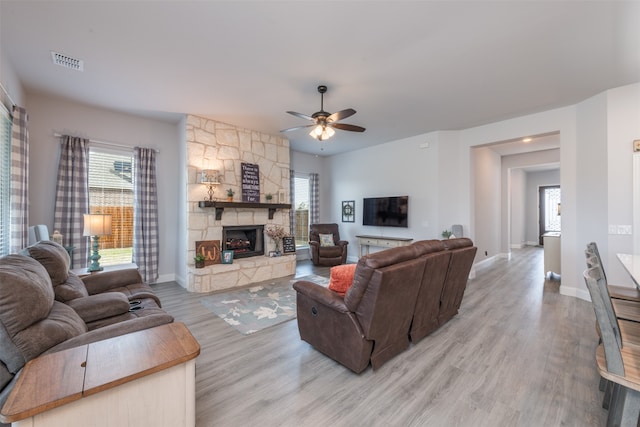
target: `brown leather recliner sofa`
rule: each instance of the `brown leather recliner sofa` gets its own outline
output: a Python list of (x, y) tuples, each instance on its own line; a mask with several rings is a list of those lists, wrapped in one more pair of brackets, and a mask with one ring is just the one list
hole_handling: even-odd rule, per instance
[(463, 238), (443, 241), (433, 240), (416, 242), (412, 245), (384, 250), (360, 258), (356, 268), (353, 282), (344, 297), (322, 286), (306, 281), (297, 281), (293, 286), (297, 293), (297, 318), (301, 338), (323, 353), (357, 373), (362, 372), (370, 363), (374, 370), (409, 347), (410, 339), (415, 342), (437, 329), (455, 315), (459, 308), (476, 251), (471, 240)]
[[(310, 224), (309, 241), (312, 263), (317, 266), (334, 266), (346, 263), (348, 241), (341, 240), (337, 223), (329, 224)], [(333, 245), (327, 246), (323, 246), (321, 240), (320, 234), (332, 236)]]
[(69, 256), (63, 247), (53, 242), (43, 241), (23, 250), (21, 254), (10, 255), (0, 258), (0, 407), (4, 404), (23, 366), (30, 360), (38, 356), (173, 322), (173, 317), (160, 308), (159, 301), (149, 286), (143, 283), (136, 269), (101, 273), (81, 279), (68, 270)]

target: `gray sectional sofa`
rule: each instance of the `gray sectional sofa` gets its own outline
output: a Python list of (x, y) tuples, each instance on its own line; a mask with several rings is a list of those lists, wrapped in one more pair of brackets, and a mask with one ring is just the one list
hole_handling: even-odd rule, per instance
[(144, 283), (137, 270), (133, 269), (100, 273), (81, 278), (69, 271), (70, 256), (63, 247), (51, 241), (41, 241), (25, 249), (19, 254), (8, 255), (0, 258), (0, 407), (4, 404), (23, 366), (30, 360), (42, 355), (173, 322), (173, 317), (163, 311), (159, 300), (150, 287)]

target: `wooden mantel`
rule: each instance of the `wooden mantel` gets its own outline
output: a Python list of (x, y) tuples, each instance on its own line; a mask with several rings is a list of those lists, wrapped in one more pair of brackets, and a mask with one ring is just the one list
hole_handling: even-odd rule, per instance
[(291, 204), (273, 203), (238, 202), (208, 201), (200, 201), (198, 205), (201, 208), (215, 208), (215, 216), (216, 220), (221, 220), (223, 212), (225, 208), (235, 208), (242, 209), (249, 208), (268, 209), (269, 212), (268, 216), (271, 221), (277, 209), (291, 209)]

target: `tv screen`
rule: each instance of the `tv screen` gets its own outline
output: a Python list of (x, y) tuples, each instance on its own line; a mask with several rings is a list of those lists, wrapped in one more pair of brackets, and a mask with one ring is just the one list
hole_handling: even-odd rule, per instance
[(363, 198), (363, 225), (399, 227), (408, 227), (408, 196), (397, 196), (393, 197)]

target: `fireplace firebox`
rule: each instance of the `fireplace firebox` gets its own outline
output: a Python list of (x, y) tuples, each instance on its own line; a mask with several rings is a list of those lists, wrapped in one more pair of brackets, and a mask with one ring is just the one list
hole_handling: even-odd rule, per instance
[(234, 253), (234, 258), (245, 258), (255, 256), (264, 255), (264, 225), (244, 225), (240, 226), (224, 226), (222, 232), (222, 250), (232, 250)]

